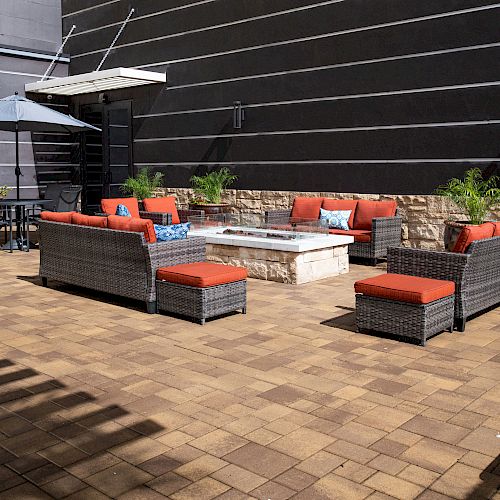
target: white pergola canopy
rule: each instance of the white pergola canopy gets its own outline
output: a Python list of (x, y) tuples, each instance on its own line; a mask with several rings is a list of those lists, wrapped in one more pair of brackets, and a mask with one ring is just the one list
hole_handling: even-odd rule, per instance
[(44, 81), (25, 84), (25, 91), (28, 92), (59, 95), (74, 95), (108, 91), (118, 89), (151, 84), (166, 83), (166, 74), (146, 71), (129, 68), (115, 68), (73, 76), (56, 78)]

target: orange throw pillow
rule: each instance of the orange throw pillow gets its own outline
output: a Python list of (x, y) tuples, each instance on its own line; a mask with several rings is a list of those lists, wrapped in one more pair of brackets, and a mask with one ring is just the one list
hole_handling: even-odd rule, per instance
[(494, 222), (492, 223), (496, 226), (495, 227), (493, 235), (495, 237), (500, 236), (500, 222)]
[(322, 205), (322, 209), (331, 211), (348, 210), (352, 211), (348, 220), (348, 224), (349, 228), (353, 228), (354, 219), (357, 206), (359, 200), (343, 200), (327, 198), (324, 198)]
[(494, 224), (488, 222), (480, 225), (472, 226), (465, 226), (460, 233), (452, 252), (459, 253), (465, 253), (472, 242), (493, 237), (496, 228)]
[(66, 223), (72, 223), (72, 216), (77, 212), (71, 211), (73, 212), (58, 212), (44, 211), (40, 213), (40, 218), (43, 220), (55, 222)]
[(140, 218), (138, 202), (136, 198), (130, 197), (132, 198), (125, 198), (103, 199), (101, 201), (101, 208), (103, 212), (109, 215), (115, 215), (117, 207), (119, 204), (123, 205), (127, 207), (132, 217)]
[(71, 222), (78, 225), (94, 227), (103, 228), (107, 228), (107, 218), (98, 216), (91, 216), (78, 213), (74, 213), (72, 217)]
[(145, 238), (148, 243), (154, 243), (157, 241), (153, 222), (149, 219), (145, 219), (112, 215), (108, 217), (108, 228), (118, 230), (144, 233)]
[(316, 220), (319, 219), (320, 213), (320, 209), (323, 201), (322, 197), (311, 198), (309, 197), (295, 197), (293, 205), (291, 214), (291, 218), (310, 219)]
[(152, 212), (169, 213), (172, 215), (172, 224), (179, 224), (180, 222), (176, 206), (176, 199), (173, 195), (169, 197), (151, 198), (147, 198), (143, 200), (144, 209), (148, 212)]
[(356, 229), (372, 230), (372, 219), (380, 217), (391, 217), (395, 215), (397, 206), (396, 201), (381, 201), (359, 200), (357, 206), (353, 228)]

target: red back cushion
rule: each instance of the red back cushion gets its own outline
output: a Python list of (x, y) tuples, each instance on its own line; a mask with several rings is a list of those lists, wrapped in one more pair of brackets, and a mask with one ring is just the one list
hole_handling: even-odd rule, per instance
[(55, 222), (66, 223), (72, 223), (72, 216), (77, 212), (58, 212), (44, 211), (40, 213), (40, 218), (43, 220)]
[(320, 213), (320, 209), (323, 201), (322, 197), (311, 198), (309, 197), (295, 197), (293, 205), (291, 215), (291, 217), (295, 218), (310, 219), (319, 219)]
[(108, 218), (108, 228), (112, 229), (125, 231), (140, 232), (144, 233), (145, 238), (148, 243), (154, 243), (157, 241), (153, 222), (149, 219), (143, 219), (139, 218), (110, 215)]
[(102, 228), (107, 228), (107, 218), (98, 216), (91, 216), (78, 213), (72, 214), (71, 222), (74, 224)]
[(176, 199), (173, 195), (169, 197), (149, 198), (143, 200), (144, 209), (149, 212), (153, 212), (170, 213), (172, 216), (172, 224), (179, 224), (180, 222), (176, 206)]
[(349, 228), (353, 229), (353, 223), (358, 202), (358, 200), (341, 200), (328, 198), (324, 198), (322, 205), (322, 208), (326, 210), (336, 211), (343, 210), (350, 210), (351, 212), (348, 222)]
[(474, 226), (465, 226), (460, 233), (458, 238), (452, 251), (456, 253), (465, 253), (472, 242), (478, 240), (485, 239), (493, 237), (496, 228), (493, 223), (488, 222), (480, 225)]
[(396, 201), (381, 201), (359, 200), (357, 206), (353, 227), (355, 229), (359, 229), (372, 230), (372, 219), (379, 217), (390, 217), (395, 215), (397, 206)]
[(140, 218), (138, 202), (136, 198), (115, 198), (113, 199), (101, 199), (101, 208), (103, 212), (109, 215), (116, 215), (116, 210), (118, 205), (121, 204), (127, 207), (132, 217)]
[(494, 237), (499, 236), (500, 236), (500, 222), (494, 222), (492, 223), (496, 226), (495, 227), (493, 235)]

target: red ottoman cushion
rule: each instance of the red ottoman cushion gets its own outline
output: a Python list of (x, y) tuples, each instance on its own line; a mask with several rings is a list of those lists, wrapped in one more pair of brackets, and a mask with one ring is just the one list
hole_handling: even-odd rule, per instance
[(247, 278), (247, 270), (241, 267), (229, 266), (208, 262), (198, 262), (194, 263), (182, 264), (161, 268), (157, 270), (157, 279), (187, 286), (203, 288), (239, 281)]
[(451, 295), (455, 293), (455, 283), (451, 281), (446, 281), (427, 278), (389, 273), (362, 280), (356, 282), (354, 286), (355, 292), (370, 296), (411, 303), (422, 304), (426, 304)]

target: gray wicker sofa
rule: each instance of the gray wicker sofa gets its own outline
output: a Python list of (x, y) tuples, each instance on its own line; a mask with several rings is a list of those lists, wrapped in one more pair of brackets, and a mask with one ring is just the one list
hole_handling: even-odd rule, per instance
[[(378, 259), (387, 257), (387, 247), (396, 246), (400, 246), (402, 241), (402, 219), (397, 210), (395, 216), (385, 217), (376, 217), (372, 218), (370, 241), (356, 241), (356, 235), (354, 243), (349, 245), (349, 256), (354, 257), (368, 259), (372, 265), (376, 264)], [(265, 212), (265, 220), (267, 224), (285, 225), (294, 220), (292, 217), (292, 208), (285, 210), (274, 210)], [(348, 231), (334, 230), (336, 231), (329, 231), (333, 234), (350, 234), (356, 231)], [(297, 225), (300, 225), (300, 221), (296, 221)]]
[(39, 229), (40, 247), (40, 267), (39, 274), (45, 287), (49, 279), (98, 291), (135, 299), (146, 303), (148, 313), (156, 313), (156, 272), (158, 268), (179, 264), (205, 261), (205, 239), (201, 237), (192, 237), (182, 240), (164, 242), (146, 243), (143, 233), (123, 231), (47, 221), (41, 221)]
[(402, 274), (454, 281), (456, 285), (455, 306), (455, 325), (459, 331), (464, 332), (467, 318), (474, 314), (487, 309), (500, 303), (500, 236), (472, 242), (466, 253), (440, 252), (406, 248), (390, 248), (388, 252), (388, 272)]

